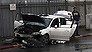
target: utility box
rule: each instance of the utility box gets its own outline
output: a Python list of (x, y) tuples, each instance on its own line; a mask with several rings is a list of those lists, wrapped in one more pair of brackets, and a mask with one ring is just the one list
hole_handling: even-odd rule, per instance
[(86, 17), (86, 29), (92, 29), (92, 14), (87, 14)]

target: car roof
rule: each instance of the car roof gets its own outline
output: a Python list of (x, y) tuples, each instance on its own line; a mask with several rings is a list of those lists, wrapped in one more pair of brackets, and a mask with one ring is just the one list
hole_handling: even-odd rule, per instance
[(66, 18), (62, 16), (53, 15), (49, 15), (47, 16), (42, 16), (42, 18), (52, 18), (50, 19), (57, 18)]
[(53, 14), (56, 14), (67, 15), (71, 14), (72, 16), (72, 12), (68, 11), (64, 11), (60, 10), (62, 11), (57, 11), (57, 12)]

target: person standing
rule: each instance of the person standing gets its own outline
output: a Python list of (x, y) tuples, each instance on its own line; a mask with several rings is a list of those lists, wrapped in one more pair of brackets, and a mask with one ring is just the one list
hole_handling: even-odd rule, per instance
[(78, 32), (78, 22), (80, 19), (80, 13), (78, 12), (76, 7), (73, 7), (73, 13), (72, 11), (73, 17), (74, 22), (77, 24), (77, 27), (75, 33), (76, 36), (79, 36)]

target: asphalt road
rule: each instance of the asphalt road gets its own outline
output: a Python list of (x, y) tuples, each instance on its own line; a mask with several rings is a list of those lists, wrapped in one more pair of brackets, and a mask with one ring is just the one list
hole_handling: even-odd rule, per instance
[(78, 52), (76, 51), (75, 51), (75, 47), (71, 45), (57, 44), (59, 45), (50, 45), (43, 47), (35, 48), (37, 47), (33, 48), (23, 49), (18, 48), (14, 48), (5, 50), (1, 50), (0, 52)]
[[(4, 50), (0, 50), (0, 52), (92, 52), (92, 37), (90, 36), (91, 37), (86, 37), (80, 38), (76, 40), (73, 40), (72, 42), (64, 44), (48, 45), (43, 47), (34, 47), (26, 49), (14, 48), (12, 48)], [(85, 28), (80, 28), (79, 30), (79, 34), (83, 34), (81, 35), (92, 33), (92, 31), (85, 31)]]

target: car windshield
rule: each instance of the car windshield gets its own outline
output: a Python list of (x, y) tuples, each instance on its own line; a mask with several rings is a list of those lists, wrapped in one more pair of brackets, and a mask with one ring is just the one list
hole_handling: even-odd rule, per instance
[(50, 18), (43, 18), (43, 19), (45, 23), (43, 24), (47, 27), (48, 27), (52, 19)]
[(34, 25), (41, 26), (48, 27), (49, 23), (51, 22), (51, 18), (41, 18), (44, 20), (42, 22), (32, 21), (26, 23), (26, 25)]

